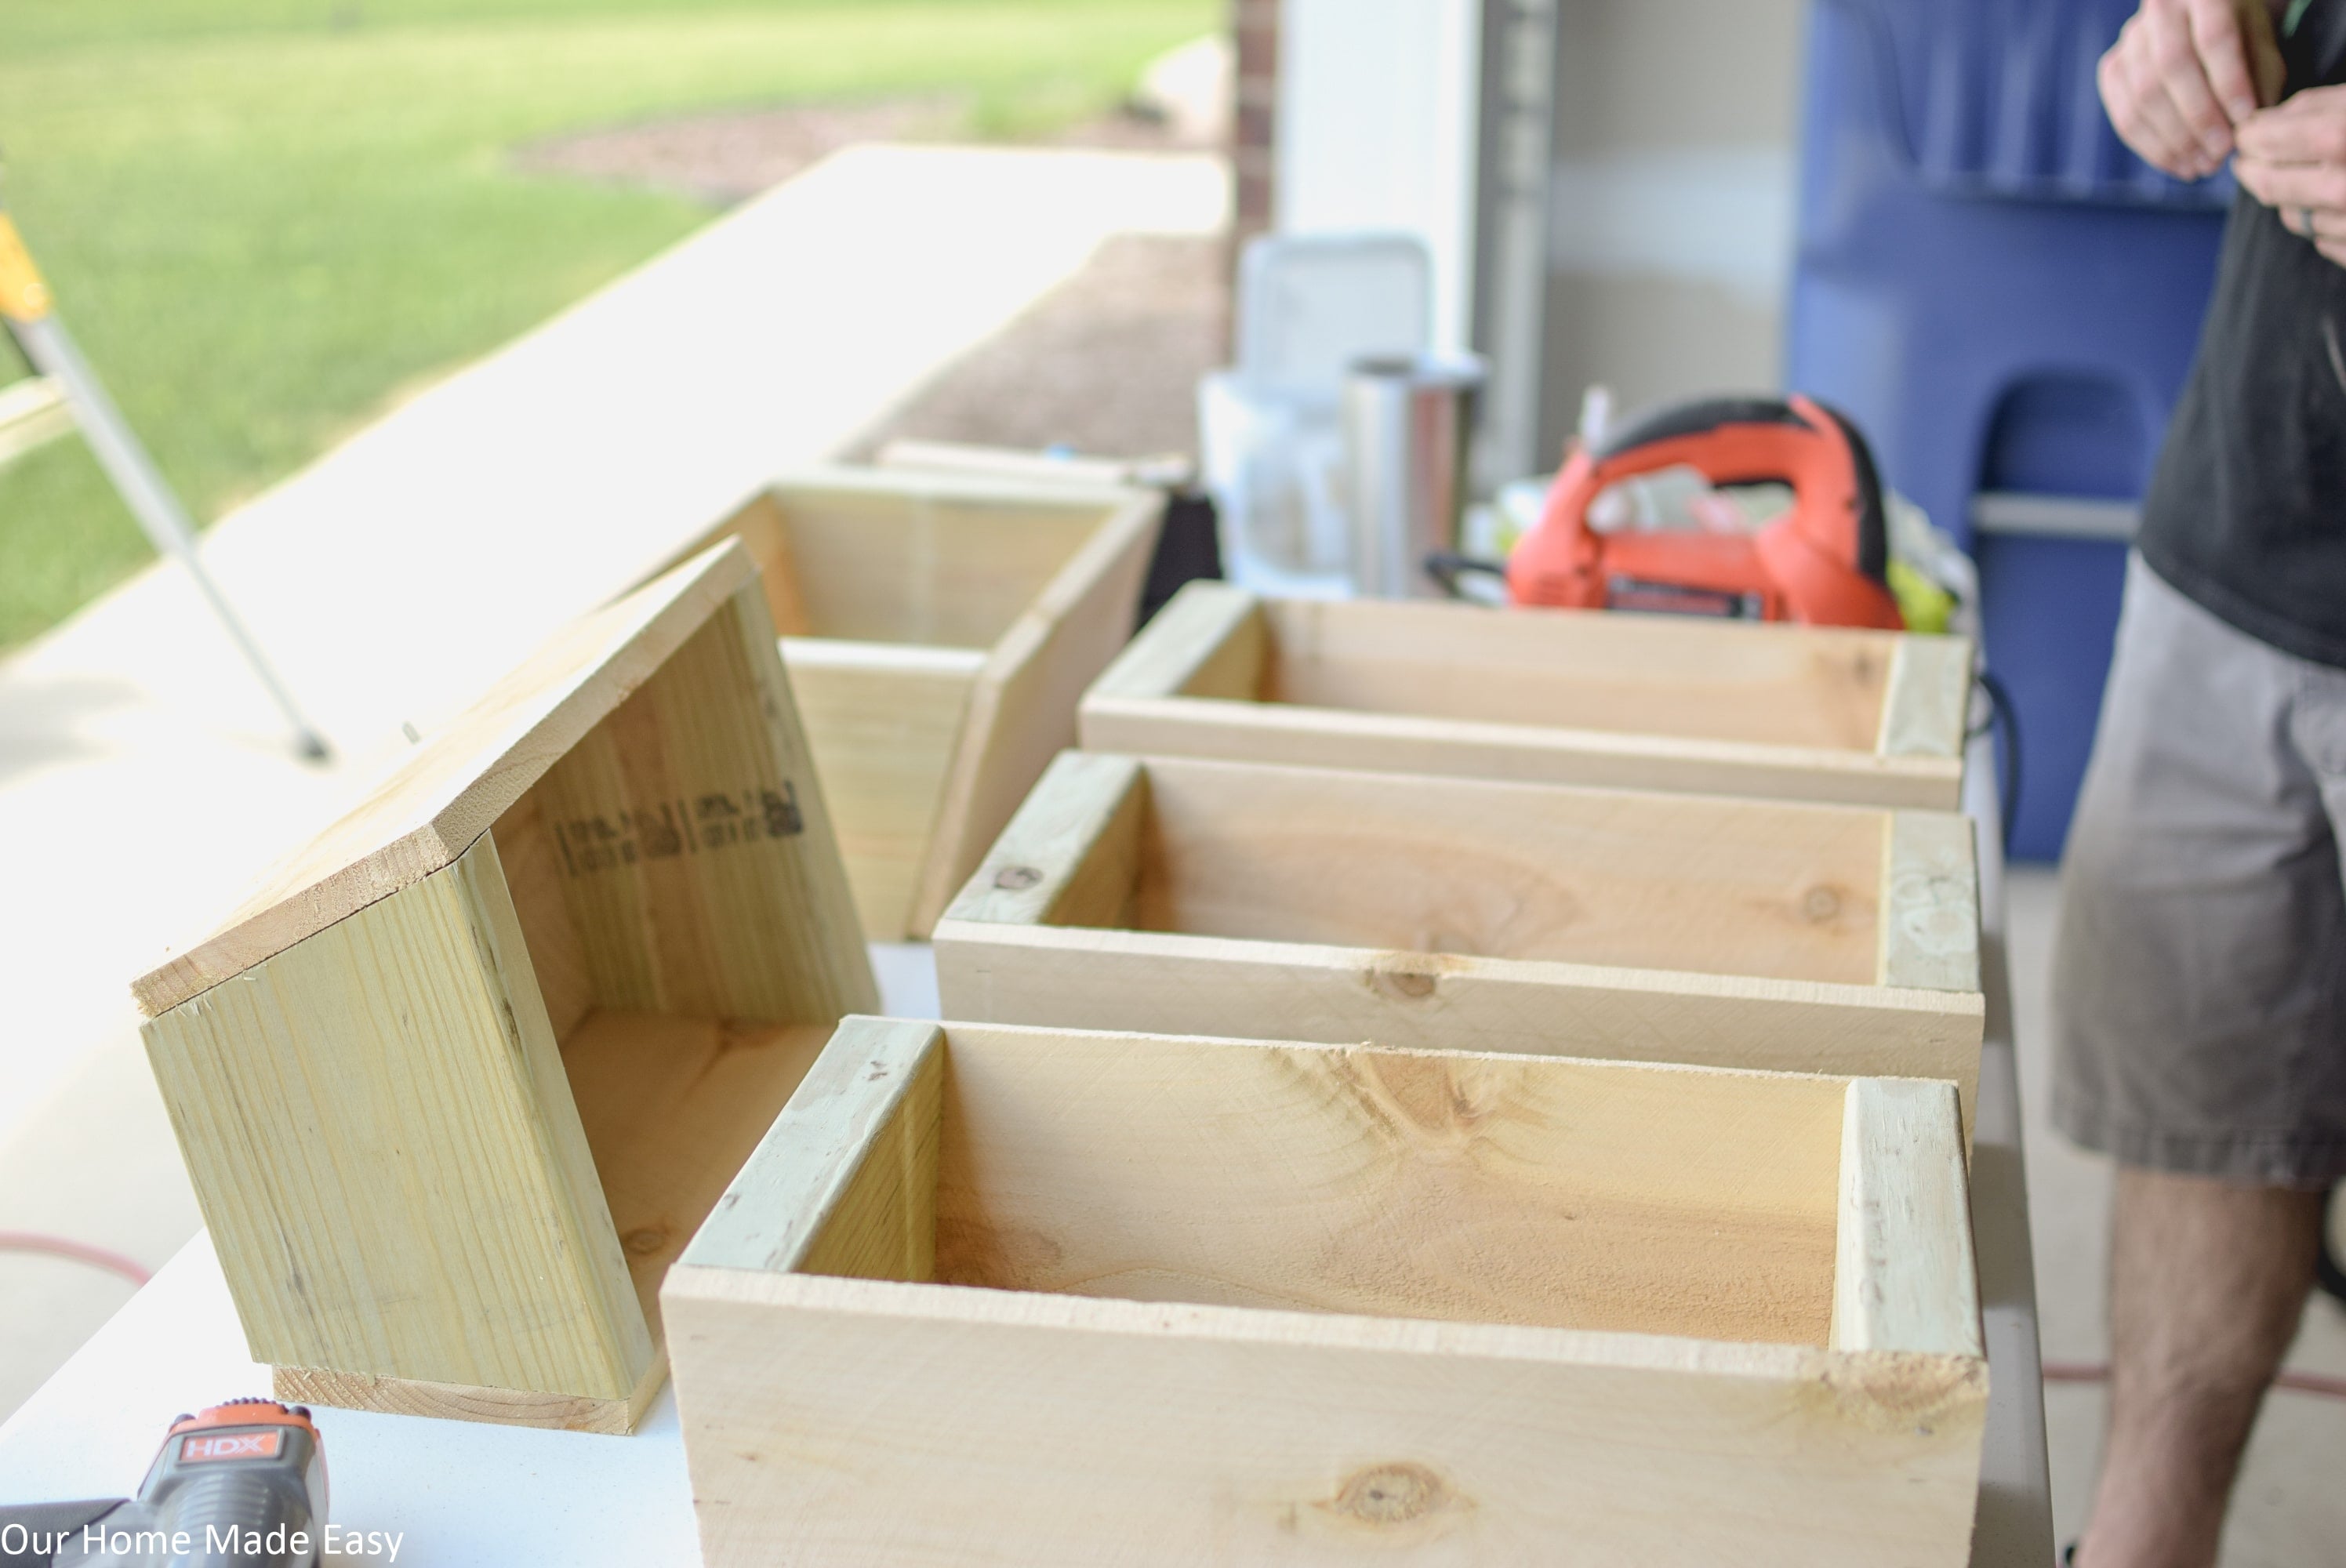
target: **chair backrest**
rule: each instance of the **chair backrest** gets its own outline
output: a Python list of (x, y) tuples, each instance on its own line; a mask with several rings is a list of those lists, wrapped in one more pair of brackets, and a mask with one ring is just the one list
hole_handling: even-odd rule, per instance
[(1810, 81), (1809, 92), (1854, 114), (1872, 108), (1925, 186), (1945, 195), (2201, 208), (2229, 206), (2234, 187), (2229, 175), (2191, 185), (2171, 179), (2137, 158), (2120, 142), (2099, 103), (2096, 65), (2136, 7), (2136, 0), (1821, 0), (1814, 23), (1820, 30), (1848, 29), (1856, 48), (1811, 48), (1812, 72), (1832, 59), (1851, 62), (1867, 81)]

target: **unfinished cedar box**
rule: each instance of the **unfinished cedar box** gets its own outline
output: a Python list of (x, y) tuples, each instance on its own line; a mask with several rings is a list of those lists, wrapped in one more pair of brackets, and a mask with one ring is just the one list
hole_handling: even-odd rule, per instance
[(704, 1562), (717, 1568), (788, 1561), (876, 1568), (1193, 1568), (1199, 1564), (1739, 1564), (1745, 1568), (1955, 1568), (1968, 1561), (1987, 1387), (1955, 1096), (1945, 1083), (1728, 1072), (1540, 1058), (850, 1019), (672, 1273), (663, 1293)]
[(280, 1396), (321, 1403), (606, 1431), (627, 1431), (662, 1376), (658, 1279), (795, 1088), (841, 1016), (877, 1003), (869, 962), (749, 555), (727, 545), (574, 626), (420, 751), (358, 809), (281, 867), (218, 930), (136, 983), (148, 1053), (255, 1359), (273, 1365)]
[(1090, 749), (1946, 809), (1959, 806), (1972, 667), (1966, 638), (1583, 611), (1491, 609), (1464, 604), (1266, 599), (1217, 582), (1186, 586), (1094, 686), (1082, 703), (1081, 744)]
[(1161, 523), (1164, 498), (1157, 491), (839, 468), (785, 478), (758, 494), (693, 547), (738, 535), (759, 563), (793, 692), (833, 818), (865, 933), (875, 942), (923, 937), (1056, 752), (1075, 743), (1076, 702), (1132, 634), (1141, 587)]
[(1549, 1054), (1955, 1081), (1968, 1117), (1984, 1032), (1972, 824), (1955, 814), (1071, 752), (1057, 759), (934, 932), (940, 993), (946, 1015), (1001, 1023)]

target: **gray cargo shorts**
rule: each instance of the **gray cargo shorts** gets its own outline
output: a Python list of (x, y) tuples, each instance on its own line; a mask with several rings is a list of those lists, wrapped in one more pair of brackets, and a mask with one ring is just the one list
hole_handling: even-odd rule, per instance
[(2340, 836), (2346, 824), (2346, 671), (2301, 660), (2239, 632), (2179, 594), (2136, 557), (2130, 558), (2116, 647), (2094, 749), (2066, 852), (2054, 986), (2056, 1051), (2054, 1119), (2073, 1140), (2131, 1165), (2264, 1185), (2320, 1188), (2346, 1176), (2346, 880), (2341, 879)]

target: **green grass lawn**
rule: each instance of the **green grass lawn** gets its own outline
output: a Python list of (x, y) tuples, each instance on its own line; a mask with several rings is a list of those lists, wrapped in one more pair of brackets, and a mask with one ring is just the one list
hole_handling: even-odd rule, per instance
[[(712, 209), (682, 198), (513, 171), (509, 149), (548, 135), (683, 113), (946, 91), (968, 95), (979, 130), (1039, 129), (1096, 113), (1125, 94), (1149, 56), (1219, 24), (1218, 0), (0, 0), (0, 132), (8, 203), (57, 294), (64, 316), (193, 512), (204, 522), (305, 462), (409, 387), (495, 347), (709, 220)], [(68, 438), (0, 471), (0, 647), (36, 635), (142, 564), (148, 548), (78, 442)], [(0, 347), (0, 382), (18, 373), (11, 351)]]

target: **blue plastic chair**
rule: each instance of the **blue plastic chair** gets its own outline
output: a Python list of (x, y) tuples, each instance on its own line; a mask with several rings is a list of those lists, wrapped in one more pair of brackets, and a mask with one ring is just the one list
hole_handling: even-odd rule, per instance
[(2133, 0), (1818, 0), (1810, 25), (1799, 246), (1790, 307), (1787, 384), (1840, 406), (1871, 438), (1888, 480), (1967, 545), (1980, 564), (1985, 658), (2014, 697), (2025, 771), (2012, 840), (2021, 859), (2057, 859), (2090, 744), (2115, 629), (2126, 546), (2118, 541), (1974, 530), (1972, 501), (1984, 491), (2132, 501), (2142, 493), (2192, 355), (2211, 286), (2231, 180), (2179, 185), (2133, 157), (2111, 130), (2095, 88), (2096, 65), (2134, 8)]

